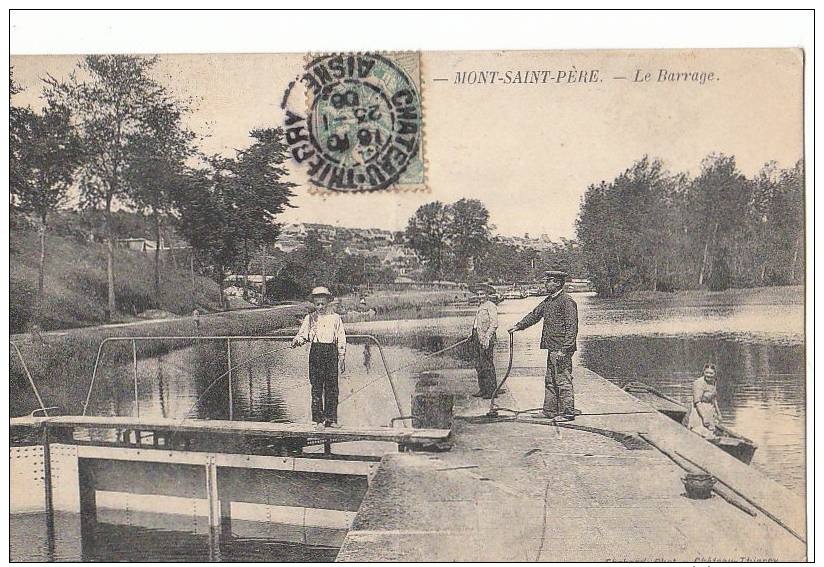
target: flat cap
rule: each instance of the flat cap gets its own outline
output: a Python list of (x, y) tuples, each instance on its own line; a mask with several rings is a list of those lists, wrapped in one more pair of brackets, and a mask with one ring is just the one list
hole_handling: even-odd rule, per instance
[(552, 270), (544, 272), (544, 279), (556, 279), (567, 280), (568, 274), (563, 271)]

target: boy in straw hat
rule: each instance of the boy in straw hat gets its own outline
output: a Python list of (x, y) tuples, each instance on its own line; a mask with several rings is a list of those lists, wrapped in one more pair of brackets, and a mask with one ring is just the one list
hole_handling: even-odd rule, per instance
[(309, 378), (311, 386), (311, 407), (312, 419), (318, 427), (337, 427), (338, 385), (338, 376), (345, 371), (346, 336), (343, 323), (339, 315), (329, 307), (333, 296), (326, 287), (317, 287), (312, 290), (312, 301), (316, 309), (305, 317), (299, 330), (292, 342), (292, 349), (310, 342), (309, 363)]

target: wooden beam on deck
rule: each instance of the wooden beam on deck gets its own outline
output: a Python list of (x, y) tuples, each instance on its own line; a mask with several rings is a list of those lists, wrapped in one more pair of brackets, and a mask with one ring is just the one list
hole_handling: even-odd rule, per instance
[(15, 427), (82, 428), (154, 430), (203, 434), (232, 434), (284, 439), (293, 438), (317, 439), (326, 442), (379, 441), (413, 445), (447, 442), (452, 430), (442, 429), (422, 429), (379, 427), (347, 427), (318, 429), (309, 424), (189, 419), (176, 419), (153, 417), (70, 416), (46, 417), (28, 417), (10, 418), (10, 426)]

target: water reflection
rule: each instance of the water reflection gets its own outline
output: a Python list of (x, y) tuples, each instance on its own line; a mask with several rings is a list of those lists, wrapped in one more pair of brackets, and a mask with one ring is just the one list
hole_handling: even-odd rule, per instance
[(588, 338), (581, 347), (580, 363), (621, 386), (630, 380), (644, 382), (679, 400), (687, 406), (691, 403), (691, 384), (700, 374), (704, 361), (715, 361), (719, 370), (718, 393), (724, 424), (755, 441), (759, 447), (752, 464), (780, 482), (802, 494), (804, 489), (804, 466), (805, 390), (803, 348), (799, 346), (747, 342), (728, 337), (680, 338), (632, 337), (624, 339)]
[[(723, 304), (721, 295), (709, 295), (699, 299), (607, 300), (576, 293), (581, 322), (577, 362), (621, 385), (630, 380), (644, 381), (683, 401), (689, 401), (689, 387), (706, 361), (715, 361), (720, 371), (719, 402), (727, 424), (760, 445), (753, 464), (792, 489), (803, 492), (804, 467), (805, 384), (802, 303), (779, 291), (757, 303)], [(178, 350), (163, 349), (152, 357), (150, 346), (139, 346), (137, 366), (138, 401), (135, 405), (134, 370), (130, 342), (109, 344), (103, 353), (89, 412), (98, 415), (141, 415), (221, 419), (229, 418), (229, 357), (238, 368), (232, 372), (231, 394), (234, 419), (270, 421), (309, 421), (308, 355), (305, 348), (291, 350), (286, 342), (233, 341), (230, 354), (225, 342), (204, 340), (178, 344)], [(416, 374), (426, 370), (471, 366), (471, 353), (468, 343), (431, 359), (422, 357), (466, 338), (470, 331), (473, 317), (467, 313), (445, 317), (347, 324), (348, 333), (377, 335), (395, 384), (402, 413), (408, 412)], [(378, 348), (361, 340), (348, 346), (347, 371), (340, 379), (341, 423), (384, 426), (399, 413)], [(542, 375), (546, 353), (539, 349), (540, 324), (515, 335), (514, 374)], [(505, 369), (509, 352), (505, 331), (538, 303), (540, 298), (506, 301), (499, 306), (501, 328), (496, 348), (497, 366)], [(86, 380), (66, 380), (62, 396), (68, 399), (83, 397)], [(60, 399), (55, 403), (65, 407), (71, 403)], [(15, 415), (14, 397), (10, 407)]]
[(159, 562), (256, 561), (301, 562), (314, 561), (329, 562), (335, 559), (346, 530), (293, 527), (286, 533), (272, 534), (273, 530), (284, 531), (284, 527), (261, 522), (240, 521), (236, 533), (222, 534), (219, 547), (210, 546), (208, 529), (203, 518), (176, 516), (167, 516), (165, 521), (156, 513), (150, 520), (156, 527), (151, 528), (136, 524), (125, 512), (107, 511), (112, 520), (100, 519), (81, 535), (79, 515), (63, 512), (55, 513), (55, 539), (48, 539), (46, 515), (41, 513), (14, 515), (9, 525), (9, 559), (13, 562)]
[[(577, 362), (620, 385), (631, 380), (644, 381), (675, 398), (688, 402), (690, 385), (706, 361), (714, 361), (720, 370), (719, 401), (726, 425), (759, 443), (752, 465), (803, 496), (805, 479), (805, 372), (803, 322), (804, 312), (801, 297), (778, 291), (755, 302), (731, 304), (721, 294), (689, 299), (605, 300), (576, 293), (581, 323)], [(100, 415), (130, 415), (227, 419), (229, 414), (230, 383), (233, 417), (240, 420), (308, 422), (310, 417), (307, 349), (288, 349), (288, 342), (233, 341), (230, 354), (225, 342), (201, 340), (156, 352), (140, 351), (134, 367), (130, 343), (116, 344), (105, 352), (88, 413)], [(472, 366), (469, 344), (462, 345), (434, 358), (423, 357), (464, 339), (470, 333), (473, 315), (464, 313), (447, 317), (347, 324), (348, 334), (375, 334), (383, 346), (382, 352), (367, 342), (351, 342), (347, 354), (347, 371), (340, 379), (340, 420), (342, 424), (385, 425), (399, 413), (383, 364), (384, 356), (395, 384), (403, 415), (407, 414), (417, 375), (426, 370)], [(540, 324), (514, 336), (514, 373), (541, 376), (547, 355), (539, 348)], [(501, 303), (496, 359), (500, 376), (507, 363), (509, 348), (505, 330), (535, 306), (540, 297)], [(50, 390), (47, 402), (67, 407), (81, 408), (88, 382), (87, 377), (72, 377)], [(255, 553), (272, 542), (238, 542), (236, 557), (274, 557)], [(146, 550), (165, 538), (149, 531), (135, 533)], [(196, 533), (180, 533), (171, 538), (202, 550)], [(304, 551), (277, 548), (275, 557), (298, 559)], [(20, 415), (25, 403), (12, 396), (11, 415)], [(12, 372), (12, 393), (25, 386), (17, 372)], [(128, 557), (111, 549), (100, 551), (100, 558)], [(100, 533), (117, 539), (117, 529), (103, 525)], [(334, 551), (320, 551), (312, 558), (334, 557)], [(230, 357), (234, 366), (230, 382), (226, 373)], [(161, 546), (163, 560), (170, 552)], [(134, 382), (137, 374), (137, 404)]]

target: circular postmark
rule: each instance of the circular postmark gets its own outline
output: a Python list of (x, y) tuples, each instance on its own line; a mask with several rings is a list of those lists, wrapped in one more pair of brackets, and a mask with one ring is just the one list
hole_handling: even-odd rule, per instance
[[(372, 54), (338, 55), (317, 57), (307, 64), (302, 75), (287, 88), (282, 106), (286, 112), (286, 140), (294, 160), (306, 166), (311, 184), (336, 191), (375, 191), (402, 183), (421, 161), (421, 106), (418, 86), (404, 67), (387, 56)], [(296, 86), (299, 81), (306, 90), (302, 112), (299, 104)]]

